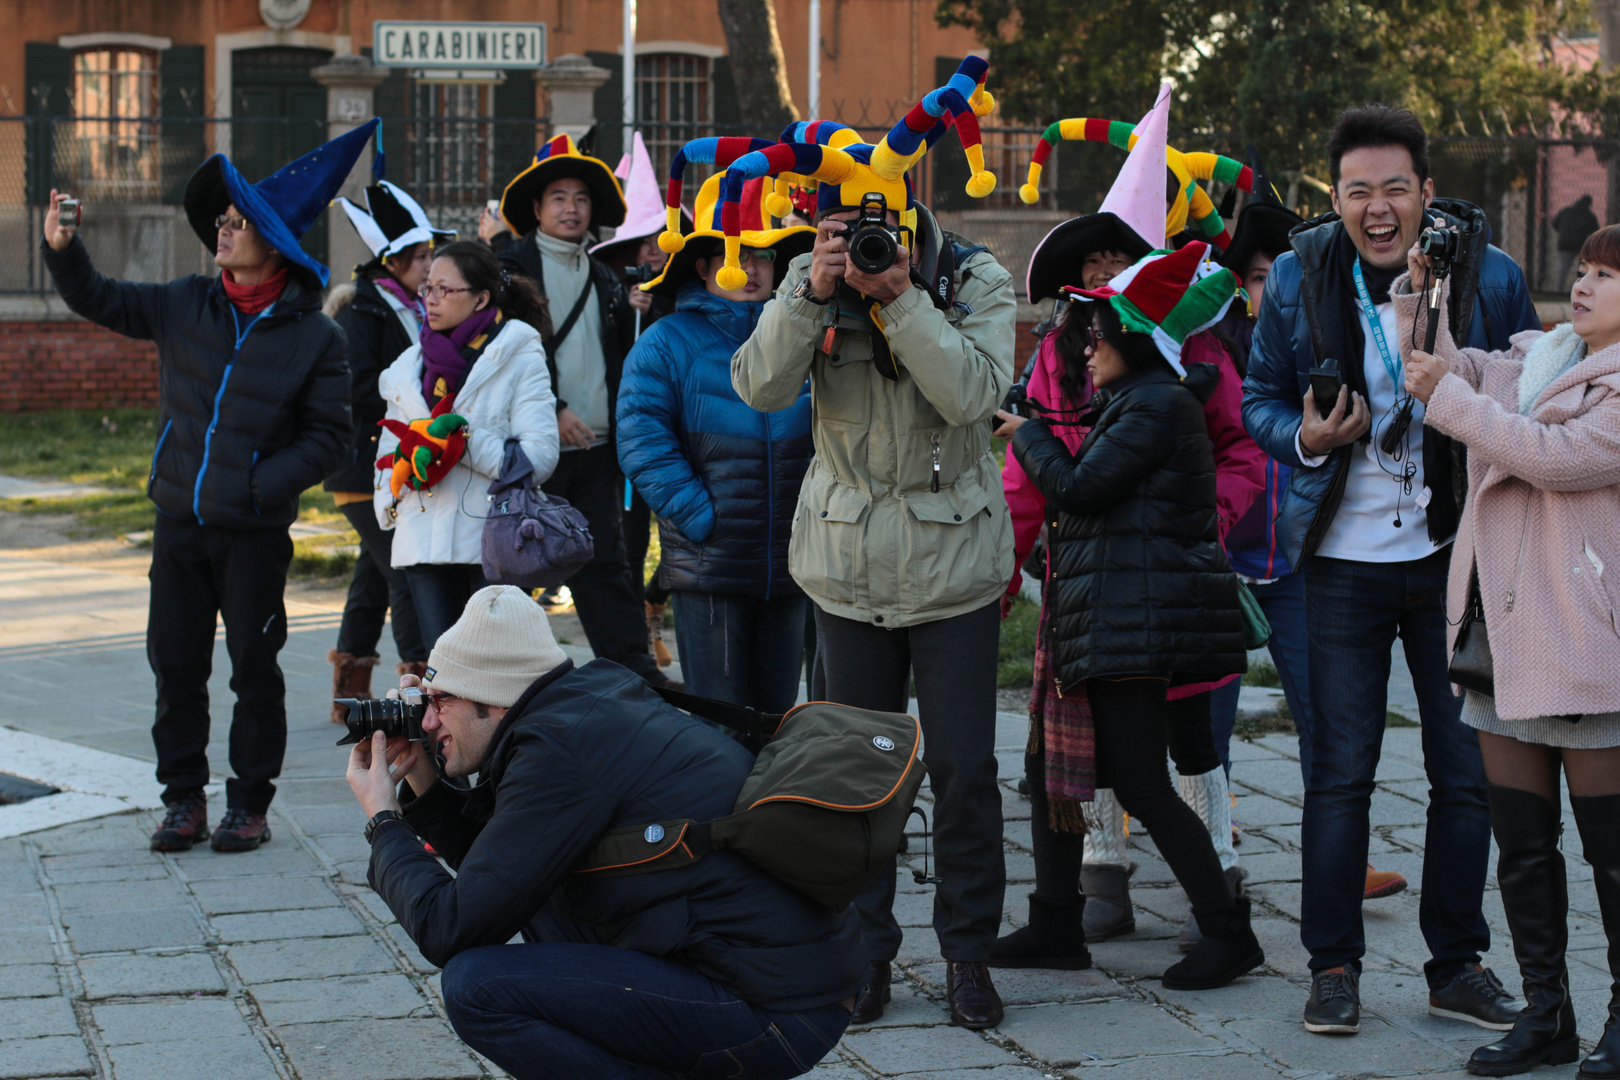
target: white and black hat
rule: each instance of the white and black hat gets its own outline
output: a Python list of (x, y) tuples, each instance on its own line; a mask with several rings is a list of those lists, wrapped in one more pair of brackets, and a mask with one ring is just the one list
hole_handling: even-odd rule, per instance
[(456, 238), (456, 231), (435, 228), (420, 205), (401, 188), (385, 180), (378, 180), (365, 189), (367, 208), (363, 209), (346, 198), (340, 197), (333, 201), (341, 206), (361, 239), (379, 261), (423, 242), (445, 242)]

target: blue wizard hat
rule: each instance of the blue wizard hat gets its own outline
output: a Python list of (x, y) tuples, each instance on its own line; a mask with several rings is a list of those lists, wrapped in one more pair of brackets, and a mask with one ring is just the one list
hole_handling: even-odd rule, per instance
[(190, 226), (210, 251), (217, 241), (216, 218), (233, 204), (269, 244), (289, 262), (314, 274), (324, 288), (329, 282), (330, 270), (301, 249), (299, 240), (332, 201), (381, 121), (374, 119), (300, 157), (257, 184), (252, 186), (222, 153), (209, 157), (190, 178), (184, 196), (184, 206)]

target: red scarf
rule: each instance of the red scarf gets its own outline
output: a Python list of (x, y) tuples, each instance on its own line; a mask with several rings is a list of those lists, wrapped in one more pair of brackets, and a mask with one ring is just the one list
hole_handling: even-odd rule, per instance
[(229, 268), (223, 271), (221, 279), (225, 293), (236, 308), (246, 315), (256, 315), (273, 304), (280, 298), (288, 280), (288, 268), (284, 266), (280, 270), (256, 285), (249, 286), (238, 284)]

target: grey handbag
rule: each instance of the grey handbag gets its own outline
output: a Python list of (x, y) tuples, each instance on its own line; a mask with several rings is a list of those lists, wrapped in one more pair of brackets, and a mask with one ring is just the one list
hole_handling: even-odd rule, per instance
[(540, 491), (533, 483), (533, 466), (515, 439), (506, 441), (501, 474), (488, 488), (490, 504), (482, 535), (481, 555), (484, 575), (491, 584), (511, 585), (528, 590), (559, 586), (585, 566), (594, 554), (594, 542), (583, 514), (562, 499)]
[(1468, 690), (1494, 698), (1494, 681), (1493, 664), (1482, 600), (1475, 571), (1471, 576), (1468, 606), (1459, 626), (1448, 674), (1451, 682)]

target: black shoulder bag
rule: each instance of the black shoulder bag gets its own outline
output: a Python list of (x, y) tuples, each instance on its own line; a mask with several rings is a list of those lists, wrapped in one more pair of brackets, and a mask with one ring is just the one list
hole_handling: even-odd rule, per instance
[(1468, 690), (1494, 698), (1494, 680), (1493, 665), (1476, 567), (1471, 574), (1468, 604), (1459, 626), (1448, 674), (1451, 682)]

